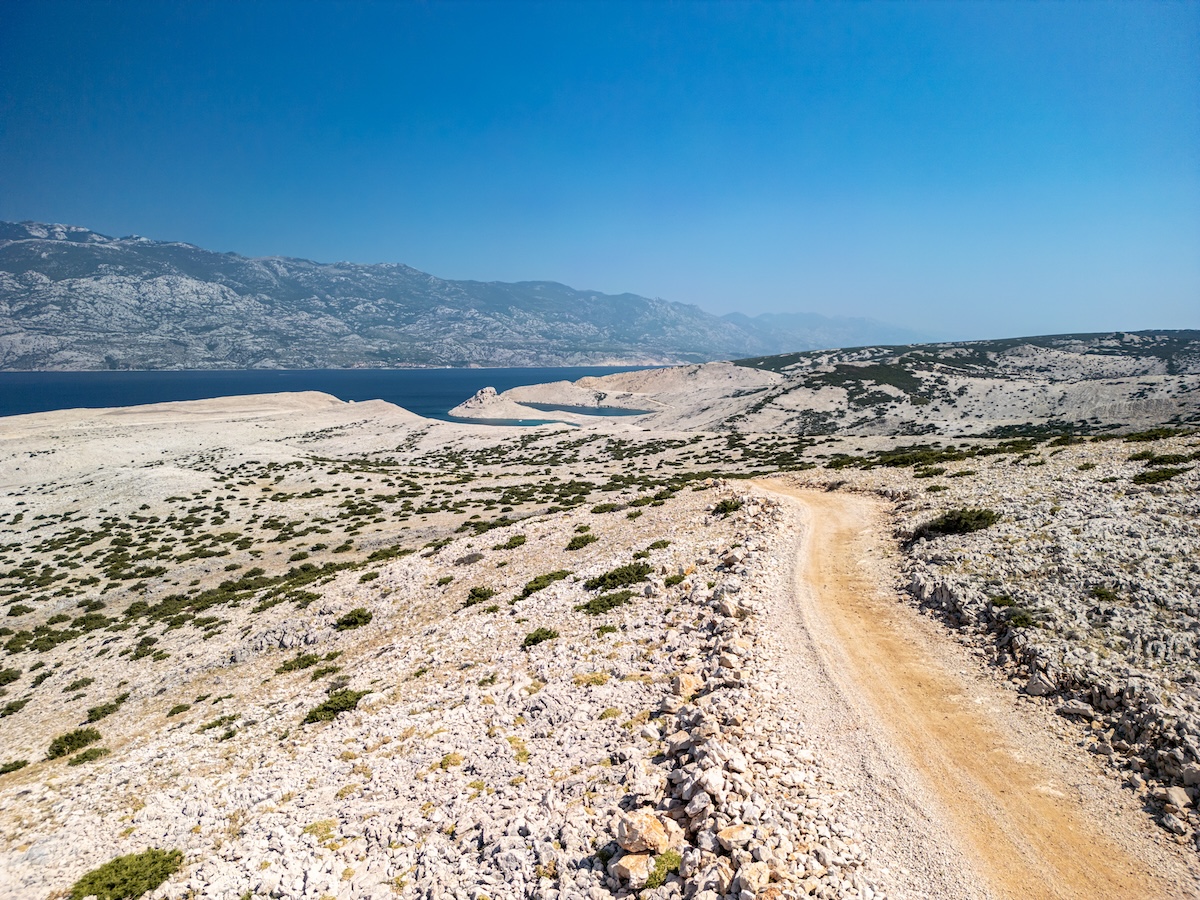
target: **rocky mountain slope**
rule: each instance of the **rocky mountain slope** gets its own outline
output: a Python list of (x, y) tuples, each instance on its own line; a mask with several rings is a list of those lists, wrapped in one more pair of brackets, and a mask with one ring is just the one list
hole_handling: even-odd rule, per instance
[(499, 394), (484, 392), (453, 410), (456, 415), (484, 418), (529, 418), (556, 406), (567, 411), (562, 418), (578, 422), (569, 408), (607, 407), (648, 411), (637, 420), (644, 426), (804, 434), (919, 435), (926, 434), (979, 435), (1036, 429), (1087, 430), (1200, 421), (1200, 331), (1150, 332), (1070, 335), (811, 352), (625, 373), (564, 383), (519, 387)]
[[(1062, 802), (1107, 785), (1104, 821), (1140, 821), (1146, 870), (1169, 873), (1186, 897), (1200, 816), (1200, 706), (1195, 689), (1197, 437), (1176, 429), (1110, 439), (968, 439), (951, 446), (904, 447), (911, 439), (645, 430), (635, 417), (521, 429), (426, 421), (381, 401), (348, 404), (315, 392), (9, 417), (0, 439), (0, 825), (0, 898), (59, 897), (106, 864), (163, 865), (149, 897), (426, 898), (786, 898), (986, 897), (940, 822), (861, 773), (864, 758), (841, 725), (825, 727), (820, 704), (846, 705), (794, 689), (821, 680), (789, 656), (795, 560), (804, 525), (774, 498), (731, 477), (780, 472), (831, 494), (853, 487), (890, 498), (898, 538), (874, 564), (912, 600), (938, 610), (1012, 697), (1053, 721), (1066, 750)], [(999, 519), (967, 534), (915, 533), (958, 507), (989, 507)], [(1016, 735), (1012, 709), (992, 712)]]
[(742, 316), (722, 319), (689, 305), (627, 294), (607, 295), (550, 282), (492, 283), (443, 280), (400, 264), (322, 263), (283, 257), (253, 259), (189, 245), (134, 237), (115, 239), (75, 226), (0, 223), (0, 369), (324, 368), (358, 366), (493, 366), (681, 363), (829, 345), (826, 341), (891, 339), (892, 330), (864, 320), (805, 317), (783, 326)]

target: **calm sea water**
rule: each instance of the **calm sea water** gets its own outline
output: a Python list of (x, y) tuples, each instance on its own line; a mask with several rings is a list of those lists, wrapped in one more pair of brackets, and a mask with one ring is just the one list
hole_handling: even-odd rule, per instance
[(268, 370), (113, 372), (0, 372), (0, 416), (76, 408), (98, 408), (276, 392), (321, 391), (345, 400), (384, 399), (425, 417), (447, 419), (448, 410), (488, 385), (500, 392), (516, 386), (566, 380), (631, 370), (637, 367), (542, 367), (536, 368), (357, 370)]

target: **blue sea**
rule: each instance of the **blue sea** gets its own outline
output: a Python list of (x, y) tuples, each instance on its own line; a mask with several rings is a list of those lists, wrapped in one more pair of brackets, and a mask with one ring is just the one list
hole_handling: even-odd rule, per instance
[[(348, 401), (383, 399), (426, 417), (450, 420), (447, 411), (488, 385), (500, 392), (516, 386), (568, 380), (632, 370), (639, 367), (543, 367), (529, 368), (285, 370), (22, 372), (0, 372), (0, 417), (70, 408), (98, 408), (276, 392), (321, 391)], [(623, 412), (607, 410), (608, 415)]]

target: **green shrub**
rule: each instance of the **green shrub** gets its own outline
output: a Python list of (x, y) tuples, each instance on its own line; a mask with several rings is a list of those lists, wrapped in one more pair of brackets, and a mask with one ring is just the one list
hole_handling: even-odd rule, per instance
[(373, 614), (365, 608), (359, 607), (353, 609), (336, 621), (334, 626), (335, 630), (342, 631), (355, 629), (366, 625), (372, 621)]
[(1089, 589), (1089, 595), (1098, 600), (1105, 602), (1114, 603), (1119, 602), (1120, 598), (1116, 592), (1107, 586), (1097, 585)]
[(601, 595), (575, 607), (575, 611), (580, 611), (590, 615), (600, 615), (628, 602), (633, 595), (631, 590), (627, 589)]
[(134, 900), (156, 889), (180, 868), (184, 856), (180, 850), (167, 851), (150, 849), (140, 853), (118, 857), (86, 874), (73, 885), (69, 894), (70, 900), (80, 900), (93, 894), (100, 900)]
[(484, 602), (492, 598), (496, 593), (495, 589), (487, 586), (475, 586), (470, 589), (463, 605), (469, 607)]
[(88, 709), (87, 723), (94, 723), (119, 710), (119, 709), (129, 697), (129, 693), (123, 693), (115, 698), (111, 701)]
[(516, 599), (522, 600), (560, 580), (564, 579), (572, 573), (566, 570), (556, 570), (556, 571), (540, 575), (532, 579), (525, 585), (520, 594)]
[(309, 711), (304, 720), (304, 724), (310, 724), (325, 721), (331, 721), (341, 713), (355, 709), (360, 699), (368, 693), (367, 691), (354, 691), (347, 689), (342, 689), (334, 692), (323, 702)]
[(1007, 624), (1015, 628), (1026, 628), (1033, 627), (1036, 623), (1032, 615), (1028, 611), (1015, 606), (1010, 611), (1006, 619)]
[(14, 668), (0, 670), (0, 687), (6, 686), (18, 680), (21, 676), (21, 670)]
[(453, 582), (454, 578), (448, 575), (439, 578), (436, 583), (437, 586), (442, 587), (447, 585)]
[(668, 587), (672, 587), (681, 583), (685, 579), (685, 575), (676, 573), (678, 574), (667, 576), (664, 580), (664, 585)]
[(648, 546), (647, 550), (652, 550), (665, 549), (670, 546), (670, 541), (664, 539), (660, 539), (653, 542)]
[(585, 584), (587, 590), (619, 588), (646, 580), (652, 571), (652, 567), (645, 563), (631, 563), (614, 569), (588, 580)]
[(506, 542), (495, 545), (492, 549), (496, 551), (511, 550), (518, 548), (526, 543), (526, 536), (522, 534), (517, 534), (510, 537)]
[(595, 629), (595, 634), (598, 636), (603, 636), (607, 634), (615, 633), (619, 630), (615, 625), (606, 624)]
[(1180, 435), (1185, 435), (1190, 433), (1184, 430), (1168, 427), (1159, 427), (1143, 431), (1131, 433), (1124, 436), (1125, 442), (1146, 442), (1158, 440)]
[(740, 499), (727, 499), (720, 500), (714, 507), (712, 515), (724, 517), (742, 508), (743, 504)]
[(317, 664), (321, 658), (318, 654), (306, 653), (300, 653), (295, 657), (286, 661), (276, 668), (276, 673), (280, 674), (309, 668)]
[(556, 630), (543, 627), (539, 627), (526, 635), (521, 645), (523, 649), (528, 649), (541, 643), (550, 640), (558, 638), (559, 634)]
[(976, 508), (959, 508), (950, 510), (917, 528), (914, 533), (914, 538), (930, 538), (943, 535), (962, 534), (978, 531), (991, 526), (1000, 519), (1000, 514), (990, 509)]
[(1132, 482), (1139, 485), (1152, 484), (1160, 483), (1171, 479), (1179, 475), (1191, 470), (1192, 467), (1169, 467), (1159, 468), (1143, 471), (1133, 477)]
[(16, 700), (10, 701), (4, 704), (0, 709), (0, 719), (5, 718), (19, 712), (29, 703), (31, 698), (23, 698)]
[(52, 740), (47, 753), (47, 759), (56, 759), (70, 754), (100, 740), (102, 735), (94, 728), (82, 728), (58, 736)]
[(95, 679), (88, 677), (84, 677), (75, 680), (63, 688), (63, 693), (73, 693), (82, 690), (94, 683)]
[(182, 703), (174, 706), (166, 713), (166, 717), (172, 717), (187, 711), (191, 708), (191, 704)]
[(71, 757), (68, 761), (68, 766), (76, 766), (95, 761), (111, 754), (110, 749), (99, 747), (94, 747), (83, 751)]
[(588, 533), (583, 533), (573, 536), (565, 548), (568, 552), (582, 549), (587, 546), (598, 541), (598, 539), (594, 534)]
[(0, 775), (8, 774), (24, 768), (29, 764), (27, 760), (21, 759), (16, 759), (0, 764)]
[(667, 850), (655, 857), (654, 867), (647, 880), (645, 887), (649, 889), (654, 889), (664, 885), (668, 876), (678, 871), (682, 861), (680, 854), (672, 850)]
[(1015, 600), (1010, 596), (1005, 594), (993, 596), (989, 598), (992, 604), (999, 607), (1011, 607), (1015, 605)]
[(609, 502), (603, 502), (592, 507), (591, 512), (595, 514), (600, 514), (618, 511), (626, 507), (621, 504)]
[(366, 583), (378, 579), (380, 574), (378, 571), (371, 571), (363, 574), (358, 581), (361, 583)]

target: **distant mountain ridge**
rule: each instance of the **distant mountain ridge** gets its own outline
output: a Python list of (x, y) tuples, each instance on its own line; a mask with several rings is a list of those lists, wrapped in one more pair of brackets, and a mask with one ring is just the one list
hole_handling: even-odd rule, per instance
[(718, 317), (687, 304), (626, 294), (609, 295), (542, 281), (511, 283), (444, 280), (401, 264), (322, 263), (287, 257), (253, 258), (135, 236), (115, 238), (71, 225), (0, 222), (0, 370), (408, 367), (689, 363), (858, 344), (908, 342), (920, 336), (865, 319), (828, 318), (811, 314)]

